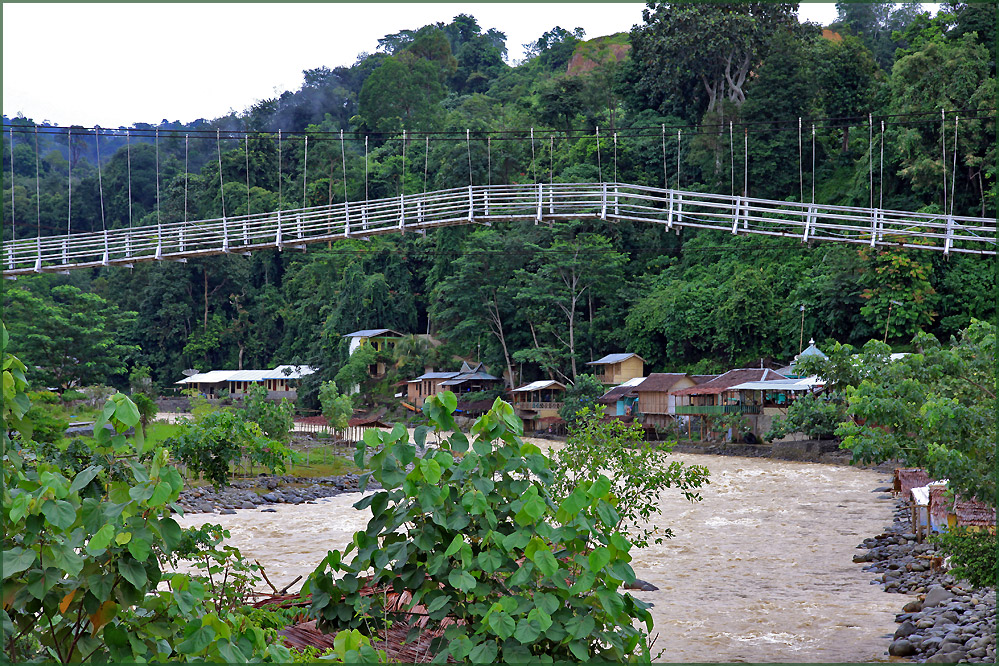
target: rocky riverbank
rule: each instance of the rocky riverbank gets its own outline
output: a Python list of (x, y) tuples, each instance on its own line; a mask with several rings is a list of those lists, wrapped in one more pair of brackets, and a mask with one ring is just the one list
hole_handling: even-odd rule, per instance
[(358, 474), (346, 474), (340, 476), (318, 477), (275, 476), (265, 475), (253, 479), (233, 482), (230, 486), (218, 490), (208, 487), (187, 489), (181, 492), (178, 503), (185, 513), (208, 513), (233, 514), (239, 509), (273, 512), (272, 506), (278, 504), (314, 504), (316, 500), (358, 490)]
[(866, 539), (857, 547), (866, 551), (853, 557), (855, 562), (868, 563), (863, 569), (879, 575), (870, 583), (883, 585), (886, 592), (904, 594), (907, 601), (895, 619), (899, 625), (886, 654), (896, 657), (904, 657), (916, 662), (939, 663), (995, 663), (996, 635), (996, 591), (992, 588), (975, 589), (965, 581), (959, 581), (942, 569), (942, 556), (931, 542), (918, 543), (910, 522), (908, 510), (900, 499), (896, 504), (893, 523), (880, 535)]

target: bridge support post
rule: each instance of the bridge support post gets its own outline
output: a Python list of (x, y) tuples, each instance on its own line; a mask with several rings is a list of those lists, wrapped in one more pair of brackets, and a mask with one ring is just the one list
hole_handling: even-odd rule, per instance
[(543, 218), (543, 185), (539, 184), (538, 186), (537, 195), (536, 221), (534, 222), (537, 224), (541, 222)]
[[(102, 261), (102, 266), (109, 266), (109, 248), (108, 233), (106, 229), (104, 231), (104, 251)], [(39, 247), (38, 262), (37, 266), (37, 270), (40, 270), (41, 254), (40, 245)]]
[(943, 252), (945, 256), (949, 256), (953, 243), (954, 221), (953, 217), (949, 216), (947, 219), (946, 235)]
[(277, 214), (277, 220), (276, 241), (275, 243), (277, 248), (279, 251), (283, 250), (282, 225), (280, 209)]
[(222, 253), (229, 253), (229, 246), (228, 231), (227, 222), (225, 218), (223, 218), (223, 236)]
[(487, 188), (483, 190), (484, 210), (484, 215), (488, 217), (489, 215), (489, 189)]
[(181, 227), (178, 232), (179, 250), (180, 252), (184, 252), (186, 248), (185, 237), (185, 228)]
[(614, 212), (615, 216), (620, 216), (619, 203), (619, 185), (615, 182), (614, 191)]
[(470, 223), (474, 220), (474, 203), (473, 186), (469, 184), (468, 191), (468, 197), (469, 201), (468, 216), (467, 218)]
[[(63, 240), (62, 257), (62, 263), (64, 266), (68, 264), (68, 236)], [(11, 252), (10, 259), (10, 267), (12, 271), (14, 264), (13, 259), (13, 255)], [(10, 249), (13, 251), (13, 242)]]
[(401, 233), (405, 233), (405, 219), (404, 198), (405, 194), (400, 194), (400, 214), (398, 227)]
[(877, 224), (878, 216), (876, 208), (875, 210), (872, 210), (871, 217), (871, 232), (870, 247), (874, 248), (878, 239), (877, 228)]
[[(37, 244), (36, 253), (36, 260), (34, 270), (37, 274), (41, 272), (41, 261), (42, 263), (41, 250), (40, 237), (36, 239)], [(105, 230), (105, 258), (104, 265), (107, 265), (107, 236)]]
[(668, 192), (668, 208), (667, 227), (672, 229), (674, 218), (674, 190), (670, 189)]
[(816, 210), (814, 205), (810, 205), (807, 212), (802, 240), (803, 243), (807, 243), (809, 239), (809, 235), (811, 231), (811, 226), (814, 222)]
[(733, 217), (732, 234), (737, 236), (738, 232), (738, 226), (740, 219), (742, 203), (742, 197), (736, 197), (734, 205)]
[(607, 187), (606, 183), (601, 183), (602, 195), (601, 209), (600, 220), (606, 220), (607, 208)]
[(298, 238), (303, 238), (302, 221), (302, 214), (303, 213), (299, 212), (296, 217), (297, 223), (297, 230)]

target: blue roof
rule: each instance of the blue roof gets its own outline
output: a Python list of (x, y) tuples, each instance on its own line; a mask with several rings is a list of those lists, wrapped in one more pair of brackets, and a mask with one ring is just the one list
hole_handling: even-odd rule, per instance
[(596, 361), (588, 362), (587, 365), (601, 365), (618, 363), (632, 357), (637, 357), (644, 362), (644, 359), (642, 359), (634, 353), (618, 353), (616, 354), (609, 354)]

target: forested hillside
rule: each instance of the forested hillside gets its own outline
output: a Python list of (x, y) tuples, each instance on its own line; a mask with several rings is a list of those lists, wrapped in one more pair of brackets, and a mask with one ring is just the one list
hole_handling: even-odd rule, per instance
[[(506, 36), (468, 16), (383, 37), (377, 53), (360, 55), (354, 64), (306, 71), (303, 86), (226, 117), (189, 123), (137, 124), (110, 137), (79, 127), (70, 134), (3, 133), (4, 239), (101, 228), (222, 216), (221, 176), (228, 215), (349, 201), (479, 183), (618, 180), (759, 197), (979, 216), (996, 215), (995, 4), (947, 3), (936, 17), (919, 13), (919, 4), (841, 4), (839, 20), (826, 30), (796, 21), (797, 3), (656, 4), (631, 33), (589, 40), (580, 32), (556, 27), (537, 38), (521, 65), (506, 64)], [(385, 236), (291, 249), (33, 277), (4, 285), (12, 352), (37, 361), (45, 329), (91, 340), (91, 352), (65, 341), (65, 356), (100, 365), (106, 381), (124, 382), (132, 367), (149, 366), (157, 383), (170, 386), (186, 368), (272, 367), (286, 362), (319, 365), (315, 381), (334, 377), (347, 358), (343, 334), (368, 327), (431, 334), (445, 343), (424, 360), (457, 370), (455, 358), (482, 359), (496, 376), (512, 367), (518, 382), (544, 377), (572, 380), (596, 357), (624, 350), (644, 356), (647, 371), (708, 371), (789, 359), (809, 339), (859, 344), (883, 336), (901, 350), (920, 329), (946, 338), (976, 319), (995, 320), (995, 258), (829, 244), (811, 247), (798, 241), (590, 221), (550, 225), (516, 223), (442, 229), (423, 235)], [(250, 132), (243, 139), (216, 139), (216, 131)], [(5, 129), (34, 122), (4, 118)], [(95, 344), (109, 330), (109, 347)], [(523, 137), (533, 127), (537, 145)]]

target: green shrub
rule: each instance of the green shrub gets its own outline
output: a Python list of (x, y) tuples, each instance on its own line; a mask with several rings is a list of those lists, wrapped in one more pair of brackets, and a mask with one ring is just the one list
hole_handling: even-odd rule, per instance
[[(33, 431), (22, 362), (4, 353), (1, 436), (3, 440), (2, 493), (3, 608), (0, 614), (4, 639), (4, 660), (76, 663), (195, 661), (230, 662), (291, 660), (290, 650), (265, 640), (265, 634), (237, 612), (222, 610), (208, 598), (207, 587), (193, 575), (169, 573), (163, 566), (183, 540), (183, 531), (170, 515), (169, 505), (176, 501), (183, 484), (177, 470), (166, 466), (167, 456), (165, 449), (150, 450), (139, 433), (131, 442), (122, 433), (139, 422), (138, 409), (124, 394), (114, 394), (106, 403), (95, 424), (92, 452), (101, 462), (69, 475), (49, 462), (29, 459), (7, 435), (16, 430), (21, 442), (30, 445)], [(127, 470), (128, 479), (119, 479), (108, 472), (111, 464)], [(139, 461), (146, 453), (152, 458), (148, 466)], [(4, 351), (9, 338), (4, 327), (2, 341)]]
[(930, 538), (936, 542), (944, 553), (950, 555), (952, 567), (950, 573), (956, 578), (965, 579), (976, 587), (995, 587), (999, 577), (999, 536), (987, 532), (956, 528)]
[(293, 405), (284, 398), (279, 402), (267, 400), (267, 390), (261, 384), (254, 384), (250, 388), (244, 401), (244, 413), (249, 420), (257, 423), (268, 438), (286, 444), (290, 441), (290, 434), (294, 424)]
[(73, 389), (69, 389), (64, 391), (61, 397), (61, 399), (64, 403), (68, 403), (74, 401), (83, 400), (87, 398), (86, 394)]
[(58, 404), (60, 401), (60, 397), (56, 392), (45, 390), (41, 390), (39, 391), (34, 391), (29, 393), (28, 396), (32, 403), (51, 404)]
[(779, 415), (774, 418), (770, 429), (764, 436), (764, 440), (771, 441), (782, 438), (791, 433), (801, 432), (811, 439), (832, 439), (839, 424), (847, 419), (845, 406), (840, 398), (833, 394), (817, 396), (813, 394), (806, 394), (793, 402), (788, 408), (786, 416)]
[[(362, 584), (412, 593), (412, 603), (427, 606), (427, 631), (440, 626), (448, 618), (462, 618), (465, 624), (450, 623), (429, 648), (435, 659), (480, 662), (649, 660), (647, 634), (653, 623), (646, 603), (618, 591), (622, 584), (635, 580), (628, 539), (614, 528), (620, 521), (610, 479), (602, 475), (582, 481), (559, 505), (549, 490), (553, 475), (549, 461), (537, 446), (521, 441), (522, 425), (509, 404), (500, 400), (471, 427), (472, 442), (454, 427), (455, 395), (447, 390), (428, 399), (422, 410), (438, 433), (452, 433), (422, 458), (416, 458), (417, 447), (424, 448), (429, 427), (418, 427), (410, 444), (406, 429), (398, 424), (391, 433), (368, 429), (354, 456), (360, 465), (371, 451), (370, 472), (362, 477), (362, 487), (372, 478), (384, 489), (362, 499), (354, 507), (371, 509), (372, 518), (344, 552), (330, 551), (307, 582), (305, 590), (312, 594), (310, 613), (323, 631), (374, 631), (408, 616), (385, 607), (385, 595), (361, 595)], [(343, 558), (356, 550), (352, 562)]]
[(69, 422), (63, 418), (49, 406), (33, 405), (27, 412), (27, 417), (33, 424), (34, 428), (32, 438), (35, 442), (44, 443), (54, 443), (63, 438)]
[(672, 530), (657, 526), (648, 526), (652, 517), (660, 515), (659, 494), (670, 487), (683, 492), (688, 501), (700, 501), (700, 495), (693, 490), (707, 483), (709, 473), (706, 467), (667, 460), (673, 444), (646, 442), (640, 424), (626, 424), (619, 420), (602, 421), (600, 414), (585, 408), (578, 412), (575, 422), (569, 429), (566, 444), (552, 453), (554, 479), (551, 488), (555, 501), (560, 502), (569, 497), (578, 483), (583, 480), (594, 482), (604, 473), (615, 479), (614, 492), (619, 521), (613, 528), (627, 532), (634, 545), (645, 548), (653, 537), (656, 544), (672, 536)]

